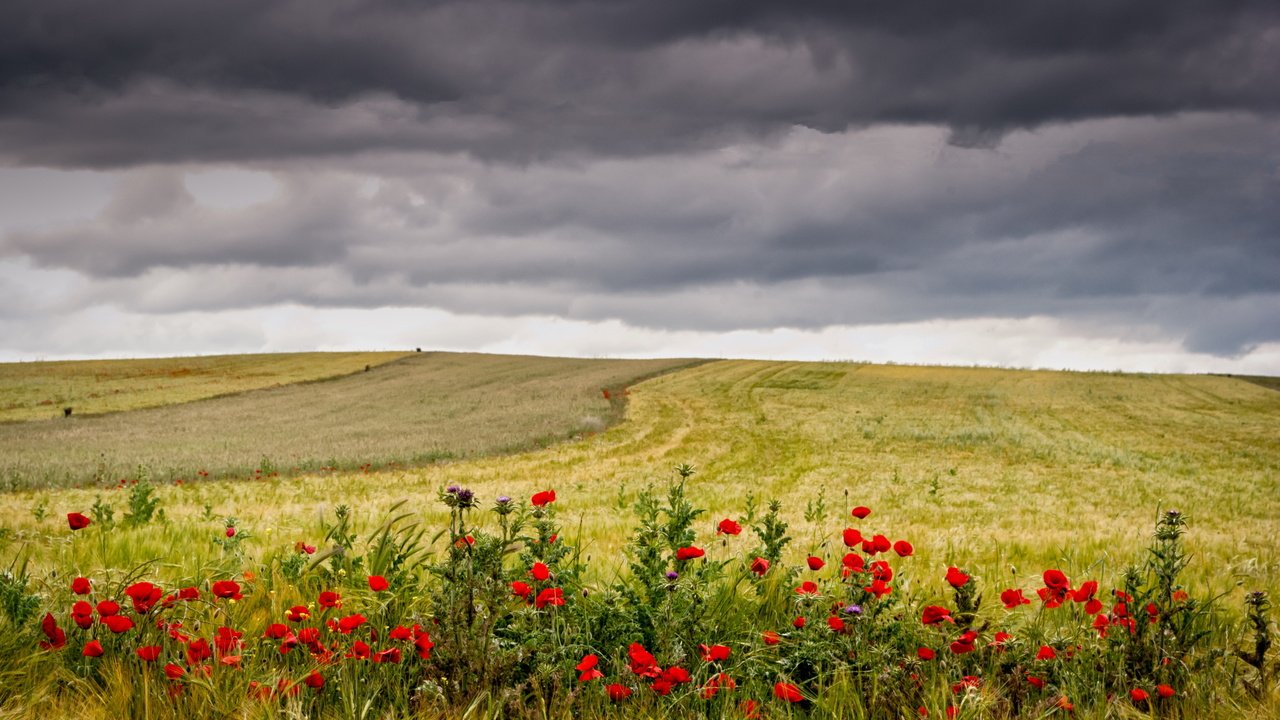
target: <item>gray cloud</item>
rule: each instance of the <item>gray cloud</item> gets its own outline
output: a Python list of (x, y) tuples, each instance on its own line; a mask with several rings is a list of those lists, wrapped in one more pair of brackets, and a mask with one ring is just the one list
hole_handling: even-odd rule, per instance
[(680, 2), (673, 0), (398, 2), (198, 0), (88, 5), (67, 0), (13, 0), (0, 9), (0, 149), (0, 158), (27, 164), (83, 166), (342, 155), (361, 150), (426, 149), (523, 162), (572, 153), (621, 156), (721, 147), (802, 126), (830, 132), (883, 123), (948, 125), (958, 146), (992, 147), (1008, 130), (1092, 118), (1211, 111), (1273, 112), (1280, 107), (1280, 87), (1273, 80), (1280, 56), (1275, 34), (1280, 7), (1268, 0), (1167, 0), (1022, 3)]

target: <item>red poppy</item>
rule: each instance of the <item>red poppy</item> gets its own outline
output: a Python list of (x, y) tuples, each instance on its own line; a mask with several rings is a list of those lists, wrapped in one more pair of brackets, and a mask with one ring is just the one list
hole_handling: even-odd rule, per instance
[(110, 600), (103, 600), (96, 605), (96, 609), (99, 615), (104, 618), (118, 614), (120, 609), (118, 603)]
[(736, 681), (726, 673), (721, 672), (711, 678), (701, 691), (700, 696), (703, 699), (712, 699), (721, 689), (728, 690), (737, 689)]
[(582, 672), (596, 668), (598, 664), (599, 660), (598, 656), (594, 654), (588, 654), (582, 658), (579, 664), (575, 665), (575, 670)]
[(842, 533), (842, 538), (845, 545), (851, 548), (858, 546), (863, 543), (863, 538), (860, 532), (856, 529), (850, 528), (846, 528)]
[(118, 634), (126, 632), (130, 630), (134, 627), (133, 621), (127, 617), (118, 615), (111, 615), (113, 616), (104, 617), (102, 621), (113, 633)]
[(574, 668), (580, 672), (578, 680), (581, 682), (589, 682), (593, 680), (603, 678), (604, 674), (597, 668), (598, 662), (598, 655), (590, 654), (585, 656), (579, 664)]
[(864, 590), (879, 599), (891, 593), (892, 589), (886, 582), (880, 579), (876, 579), (868, 586), (864, 587)]
[(759, 703), (754, 700), (749, 699), (743, 701), (740, 706), (740, 710), (745, 720), (759, 720), (761, 713)]
[(1031, 600), (1027, 599), (1021, 589), (1006, 589), (1000, 593), (1000, 599), (1006, 609), (1011, 610), (1023, 604), (1030, 604)]
[(162, 589), (148, 582), (138, 582), (126, 588), (124, 592), (132, 600), (135, 611), (140, 614), (145, 614), (162, 598)]
[(763, 576), (768, 570), (770, 566), (770, 562), (766, 559), (762, 557), (757, 557), (750, 563), (750, 568), (751, 572), (759, 576)]
[(717, 662), (727, 660), (731, 654), (731, 649), (727, 646), (719, 644), (709, 646), (704, 644), (699, 644), (699, 650), (701, 658), (707, 662)]
[(349, 634), (354, 630), (367, 622), (366, 618), (359, 614), (352, 614), (338, 620), (337, 624), (338, 630), (341, 634)]
[(310, 610), (305, 606), (298, 605), (300, 606), (294, 606), (288, 609), (285, 614), (288, 621), (297, 623), (304, 621), (310, 617)]
[(810, 570), (817, 571), (821, 570), (825, 565), (825, 561), (821, 558), (814, 556), (809, 556), (806, 561)]
[(559, 588), (548, 588), (541, 591), (535, 599), (535, 608), (542, 609), (548, 605), (557, 606), (564, 606), (563, 591)]
[(740, 524), (730, 519), (725, 518), (718, 525), (717, 534), (738, 535), (742, 532), (742, 528)]
[(322, 591), (317, 598), (317, 603), (323, 608), (336, 608), (341, 607), (341, 597), (338, 593), (331, 591)]
[(91, 590), (91, 583), (87, 578), (81, 577), (76, 577), (71, 584), (71, 588), (74, 593), (80, 595), (90, 594)]
[(630, 643), (628, 653), (630, 661), (630, 667), (633, 673), (645, 677), (657, 677), (659, 674), (659, 670), (656, 665), (656, 658), (650, 653), (639, 643)]
[(60, 649), (66, 645), (66, 638), (65, 633), (58, 625), (53, 615), (47, 612), (41, 622), (41, 628), (47, 640), (39, 642), (40, 649), (47, 650)]
[(681, 667), (677, 666), (672, 666), (661, 673), (662, 679), (674, 684), (681, 684), (690, 682), (691, 677), (688, 671)]
[(188, 643), (186, 649), (187, 660), (189, 665), (195, 665), (212, 656), (212, 650), (207, 640), (200, 638)]
[(1133, 688), (1129, 694), (1134, 703), (1139, 703), (1146, 702), (1149, 698), (1149, 694), (1145, 690), (1138, 688)]
[[(877, 534), (871, 539), (872, 547), (871, 552), (878, 553), (888, 552), (892, 547), (891, 541), (885, 536), (881, 534)], [(864, 552), (865, 550), (865, 542), (864, 544)]]
[(351, 650), (344, 657), (349, 659), (368, 660), (372, 653), (371, 647), (363, 641), (358, 640), (353, 643)]
[(85, 644), (82, 650), (82, 655), (86, 657), (99, 657), (105, 653), (104, 649), (101, 644), (97, 639), (94, 639)]
[(532, 588), (526, 583), (519, 581), (513, 581), (511, 584), (512, 594), (518, 597), (527, 599), (532, 592)]
[(145, 662), (153, 662), (158, 659), (162, 651), (162, 647), (155, 645), (139, 647), (135, 652), (138, 657)]
[(1043, 575), (1045, 587), (1037, 591), (1042, 600), (1047, 608), (1054, 608), (1059, 607), (1071, 591), (1069, 580), (1060, 570), (1051, 569), (1045, 571)]
[(677, 560), (684, 561), (704, 557), (705, 553), (702, 549), (692, 546), (688, 547), (683, 547), (678, 549), (676, 555)]
[(819, 590), (817, 584), (811, 581), (806, 581), (794, 590), (798, 594), (806, 594), (813, 595), (818, 594)]
[(767, 645), (772, 646), (779, 644), (781, 637), (777, 632), (770, 630), (762, 633), (763, 642)]
[(554, 489), (540, 492), (534, 494), (531, 499), (531, 503), (537, 507), (543, 507), (556, 500), (556, 495)]
[(898, 540), (893, 545), (893, 549), (898, 556), (903, 557), (908, 557), (913, 555), (914, 549), (911, 543), (905, 540)]
[(171, 680), (178, 680), (186, 675), (186, 670), (180, 666), (170, 663), (164, 666), (163, 671), (167, 678)]
[(190, 587), (181, 589), (177, 592), (176, 597), (179, 600), (187, 601), (199, 599), (199, 589), (196, 587)]
[(1057, 658), (1056, 652), (1052, 647), (1046, 646), (1041, 646), (1038, 651), (1035, 660), (1052, 660)]
[(863, 572), (865, 568), (865, 560), (859, 555), (855, 553), (847, 553), (842, 559), (842, 565), (848, 570), (854, 572)]
[(888, 582), (892, 580), (894, 575), (892, 568), (886, 561), (875, 561), (870, 564), (870, 569), (872, 573), (872, 577), (877, 580)]
[(845, 623), (839, 616), (829, 616), (827, 619), (827, 624), (831, 630), (837, 633), (843, 633), (846, 629)]
[(797, 686), (787, 683), (779, 682), (774, 685), (774, 695), (780, 699), (791, 703), (795, 703), (803, 701), (804, 697)]
[(851, 514), (854, 518), (860, 519), (864, 519), (871, 514), (871, 510), (864, 506), (859, 506), (852, 509)]
[(279, 623), (271, 623), (265, 630), (263, 636), (270, 639), (282, 639), (289, 631), (286, 625)]
[(90, 525), (91, 523), (90, 519), (86, 516), (77, 512), (71, 512), (66, 515), (70, 530), (77, 531)]
[(965, 585), (971, 577), (958, 568), (954, 567), (949, 567), (945, 577), (946, 581), (954, 588), (959, 588)]
[(1027, 675), (1026, 678), (1027, 682), (1038, 689), (1043, 689), (1045, 685), (1045, 681), (1042, 679), (1031, 675)]
[(223, 580), (212, 583), (211, 590), (216, 598), (238, 600), (243, 598), (240, 585), (236, 582), (231, 580)]
[(919, 659), (927, 661), (932, 660), (936, 657), (935, 651), (929, 648), (923, 647), (917, 648), (917, 656)]
[(800, 616), (793, 620), (792, 624), (796, 629), (800, 629), (806, 626), (806, 617)]
[(965, 654), (971, 652), (975, 649), (975, 643), (979, 634), (974, 631), (967, 631), (950, 644), (950, 650), (955, 654)]
[(935, 625), (944, 622), (954, 622), (949, 609), (939, 606), (926, 606), (923, 611), (922, 616), (922, 623), (925, 625)]
[(402, 651), (398, 648), (390, 648), (374, 653), (371, 658), (374, 663), (382, 663), (399, 664), (402, 660)]
[(383, 576), (377, 575), (368, 576), (368, 584), (370, 589), (375, 592), (383, 592), (389, 588), (389, 583)]
[(628, 687), (621, 684), (615, 683), (606, 686), (605, 690), (608, 697), (612, 702), (619, 702), (631, 696), (632, 690)]
[(325, 680), (322, 674), (317, 671), (313, 671), (303, 679), (303, 683), (307, 686), (315, 690), (323, 688)]
[(1162, 698), (1166, 699), (1172, 697), (1176, 694), (1174, 688), (1166, 684), (1161, 684), (1156, 687), (1157, 694)]
[(1014, 638), (1011, 634), (1003, 632), (997, 632), (994, 637), (993, 642), (989, 645), (1003, 651), (1005, 643)]
[(419, 657), (424, 660), (430, 659), (431, 653), (434, 643), (431, 639), (428, 633), (423, 632), (415, 638), (414, 645)]

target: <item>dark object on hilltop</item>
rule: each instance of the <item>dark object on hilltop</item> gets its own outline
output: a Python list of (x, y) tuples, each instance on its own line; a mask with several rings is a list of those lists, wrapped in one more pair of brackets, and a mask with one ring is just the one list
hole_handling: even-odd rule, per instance
[(63, 407), (64, 417), (70, 417), (73, 412), (73, 407)]
[(369, 372), (371, 369), (371, 365), (367, 364), (366, 364), (364, 368), (365, 373), (366, 372)]
[(415, 352), (420, 353), (422, 352), (422, 349), (420, 347), (416, 347), (415, 350)]

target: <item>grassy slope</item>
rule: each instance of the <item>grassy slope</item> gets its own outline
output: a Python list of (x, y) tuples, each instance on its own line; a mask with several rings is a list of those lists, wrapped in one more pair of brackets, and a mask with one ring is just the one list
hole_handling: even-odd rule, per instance
[[(742, 514), (748, 493), (782, 500), (796, 540), (791, 551), (840, 552), (834, 530), (847, 524), (910, 539), (917, 544), (916, 578), (903, 578), (904, 592), (922, 584), (935, 594), (947, 563), (963, 563), (989, 587), (1032, 586), (1045, 566), (1106, 580), (1143, 548), (1159, 507), (1180, 507), (1191, 516), (1192, 579), (1215, 587), (1280, 590), (1280, 394), (1226, 377), (1141, 376), (961, 369), (728, 361), (699, 366), (645, 382), (632, 390), (629, 421), (595, 437), (525, 454), (372, 474), (303, 477), (272, 482), (206, 483), (161, 490), (171, 521), (167, 532), (117, 530), (98, 548), (69, 546), (63, 512), (88, 509), (95, 493), (82, 491), (0, 496), (0, 514), (40, 559), (88, 573), (102, 567), (125, 568), (152, 557), (164, 559), (160, 572), (174, 578), (196, 577), (222, 560), (210, 540), (220, 532), (220, 517), (234, 513), (252, 533), (255, 553), (319, 539), (321, 521), (337, 503), (351, 504), (367, 529), (393, 501), (405, 498), (431, 523), (443, 517), (433, 492), (448, 482), (474, 487), (486, 503), (502, 492), (519, 497), (549, 486), (558, 489), (567, 526), (579, 515), (587, 552), (602, 576), (623, 564), (619, 553), (633, 522), (626, 508), (643, 485), (668, 478), (678, 461), (699, 465), (691, 496), (711, 508), (702, 539), (715, 554), (712, 526), (718, 518)], [(825, 488), (827, 510), (815, 524), (801, 516)], [(860, 523), (846, 515), (853, 504), (871, 505), (876, 513)], [(55, 516), (36, 523), (28, 509), (43, 499)], [(286, 424), (280, 435), (298, 440), (298, 430)], [(120, 507), (124, 499), (118, 493), (105, 498)]]
[(361, 371), (366, 364), (379, 365), (404, 356), (404, 352), (366, 352), (358, 353), (302, 353), (166, 358), (154, 359), (0, 363), (0, 422), (42, 420), (62, 417), (64, 407), (72, 406), (76, 415), (92, 415), (173, 404), (278, 385), (322, 379)]
[(365, 463), (418, 463), (444, 457), (461, 457), (530, 447), (576, 430), (602, 429), (616, 408), (601, 396), (601, 388), (623, 385), (636, 378), (686, 362), (665, 360), (591, 360), (441, 353), (425, 353), (332, 381), (280, 387), (216, 399), (107, 416), (0, 425), (0, 445), (8, 450), (0, 460), (0, 478), (12, 487), (80, 484), (99, 476), (111, 483), (122, 477), (135, 477), (141, 464), (157, 479), (190, 478), (200, 469), (216, 476), (323, 466), (354, 468)]

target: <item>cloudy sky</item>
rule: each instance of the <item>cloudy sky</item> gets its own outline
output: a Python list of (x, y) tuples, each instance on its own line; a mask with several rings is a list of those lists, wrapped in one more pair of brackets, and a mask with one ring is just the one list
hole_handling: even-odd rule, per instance
[(462, 0), (451, 2), (304, 0), (138, 0), (120, 3), (8, 0), (0, 6), (0, 360), (298, 350), (414, 347), (595, 356), (741, 356), (1144, 370), (1280, 373), (1280, 5), (1273, 0), (1107, 0), (891, 3), (715, 0)]

